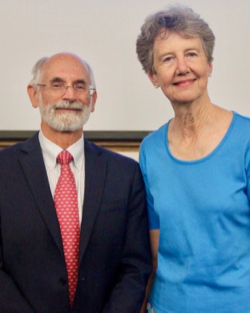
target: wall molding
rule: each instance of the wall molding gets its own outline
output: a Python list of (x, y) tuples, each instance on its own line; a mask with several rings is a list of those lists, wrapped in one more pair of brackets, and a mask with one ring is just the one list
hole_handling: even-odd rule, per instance
[[(134, 152), (138, 152), (140, 144), (144, 137), (148, 135), (151, 131), (84, 131), (85, 137), (91, 141), (99, 145), (107, 148), (111, 150), (119, 152), (125, 151)], [(36, 131), (0, 131), (0, 149), (7, 147), (19, 142), (26, 140), (36, 133)]]

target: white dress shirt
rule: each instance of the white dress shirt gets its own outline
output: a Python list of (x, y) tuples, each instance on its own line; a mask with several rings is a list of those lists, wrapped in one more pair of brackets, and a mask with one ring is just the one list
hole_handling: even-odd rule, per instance
[[(79, 220), (81, 226), (83, 203), (84, 199), (85, 175), (85, 166), (84, 143), (83, 136), (75, 143), (66, 149), (70, 152), (74, 159), (70, 164), (71, 169), (75, 178), (76, 185), (78, 197)], [(61, 170), (61, 166), (56, 160), (58, 155), (63, 149), (52, 142), (44, 136), (40, 129), (39, 136), (39, 140), (41, 147), (44, 161), (50, 186), (51, 191), (53, 198), (58, 180), (60, 175)]]

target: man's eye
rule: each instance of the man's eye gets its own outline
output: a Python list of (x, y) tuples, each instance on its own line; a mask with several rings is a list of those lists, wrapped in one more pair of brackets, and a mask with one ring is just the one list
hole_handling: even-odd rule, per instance
[(57, 89), (59, 89), (63, 87), (63, 84), (59, 83), (54, 83), (50, 86), (52, 86), (52, 88)]
[(74, 84), (74, 89), (79, 90), (85, 90), (86, 89), (85, 85), (79, 84), (75, 85)]

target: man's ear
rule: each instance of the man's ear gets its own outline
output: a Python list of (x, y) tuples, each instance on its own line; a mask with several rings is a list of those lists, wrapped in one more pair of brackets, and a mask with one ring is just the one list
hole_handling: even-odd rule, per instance
[(93, 94), (91, 97), (92, 98), (90, 103), (91, 107), (91, 112), (94, 112), (95, 110), (95, 105), (97, 98), (97, 93), (95, 90)]
[(147, 74), (150, 80), (156, 89), (157, 88), (159, 87), (158, 78), (157, 80), (157, 75), (149, 72), (148, 74)]
[(38, 92), (36, 88), (35, 86), (34, 88), (34, 85), (29, 84), (27, 88), (27, 91), (31, 102), (33, 107), (35, 108), (39, 107), (39, 97)]

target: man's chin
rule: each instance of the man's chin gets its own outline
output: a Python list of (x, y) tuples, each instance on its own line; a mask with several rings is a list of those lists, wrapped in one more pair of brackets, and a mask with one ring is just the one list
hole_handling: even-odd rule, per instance
[(69, 133), (78, 131), (83, 129), (83, 125), (81, 122), (81, 125), (76, 124), (70, 125), (55, 125), (53, 124), (49, 125), (51, 128), (58, 132)]
[(88, 120), (90, 115), (90, 111), (67, 112), (44, 111), (43, 111), (42, 114), (42, 118), (45, 123), (52, 129), (55, 131), (60, 132), (68, 133), (72, 132), (76, 132), (83, 129), (83, 127), (86, 123)]

